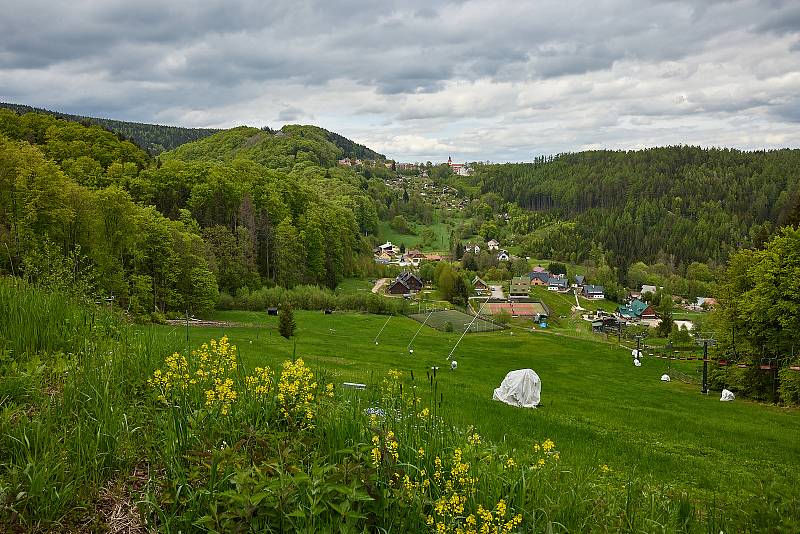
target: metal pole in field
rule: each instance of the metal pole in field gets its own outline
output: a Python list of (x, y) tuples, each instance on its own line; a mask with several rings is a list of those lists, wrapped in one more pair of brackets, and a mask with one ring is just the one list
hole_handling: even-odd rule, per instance
[(708, 371), (708, 356), (707, 352), (708, 346), (708, 340), (704, 340), (703, 368), (702, 391), (703, 395), (708, 393), (707, 375)]
[(481, 306), (477, 313), (464, 331), (461, 335), (456, 343), (448, 355), (446, 359), (449, 360), (451, 359), (452, 355), (472, 324), (482, 311), (484, 306), (488, 303), (490, 297), (488, 297)]
[(390, 315), (376, 336), (374, 340), (374, 341), (377, 346), (378, 342), (378, 339), (380, 335), (388, 323), (391, 318), (391, 315)]
[(413, 342), (421, 330), (425, 325), (427, 321), (431, 316), (433, 312), (430, 312), (427, 316), (424, 321), (420, 326), (410, 341), (407, 347), (410, 353), (413, 353), (413, 349), (411, 349), (411, 346)]

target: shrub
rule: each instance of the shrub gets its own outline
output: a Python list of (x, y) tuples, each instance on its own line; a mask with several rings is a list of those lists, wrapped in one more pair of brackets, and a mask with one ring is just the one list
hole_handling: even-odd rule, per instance
[(786, 404), (795, 405), (800, 405), (800, 372), (789, 369), (788, 367), (785, 367), (778, 372), (779, 385), (778, 389), (781, 400)]

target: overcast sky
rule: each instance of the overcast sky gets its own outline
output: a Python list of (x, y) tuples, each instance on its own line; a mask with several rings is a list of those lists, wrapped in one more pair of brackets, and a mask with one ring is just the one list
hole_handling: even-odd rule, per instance
[(596, 148), (635, 148), (673, 144), (750, 148), (800, 147), (800, 0), (671, 2), (654, 0), (525, 1), (357, 1), (353, 0), (291, 1), (75, 0), (68, 2), (0, 0), (0, 99), (83, 115), (196, 127), (279, 126), (288, 123), (311, 123), (336, 131), (400, 161), (453, 160), (529, 161), (536, 155)]

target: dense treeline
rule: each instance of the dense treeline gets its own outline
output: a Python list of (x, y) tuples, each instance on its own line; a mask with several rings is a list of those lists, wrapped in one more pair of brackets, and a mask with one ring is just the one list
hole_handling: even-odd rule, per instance
[[(115, 296), (122, 305), (138, 315), (174, 310), (203, 311), (213, 306), (219, 289), (234, 295), (240, 288), (258, 289), (266, 284), (291, 287), (305, 282), (333, 287), (345, 276), (364, 273), (374, 268), (364, 236), (377, 232), (377, 214), (364, 177), (352, 171), (333, 166), (341, 151), (318, 128), (289, 126), (278, 132), (240, 128), (220, 133), (154, 161), (134, 145), (97, 126), (87, 126), (40, 114), (19, 115), (0, 109), (0, 246), (6, 249), (0, 269), (22, 275), (40, 284), (71, 280), (71, 284), (98, 295)], [(230, 143), (246, 134), (245, 144)]]
[[(712, 372), (712, 379), (718, 387), (725, 387), (761, 400), (777, 400), (778, 396), (786, 403), (800, 404), (800, 372), (790, 367), (800, 365), (800, 298), (798, 294), (798, 281), (800, 277), (800, 229), (788, 227), (782, 229), (760, 249), (744, 249), (736, 252), (731, 258), (718, 292), (721, 308), (715, 315), (714, 323), (720, 356), (747, 366), (734, 366), (720, 367)], [(779, 371), (763, 370), (763, 365), (776, 367)]]
[(551, 249), (558, 255), (582, 261), (581, 251), (588, 251), (593, 241), (613, 253), (616, 266), (624, 268), (636, 260), (652, 262), (668, 258), (679, 264), (712, 261), (722, 263), (737, 248), (761, 244), (778, 227), (796, 220), (800, 212), (800, 150), (745, 152), (734, 150), (676, 146), (636, 151), (593, 151), (564, 155), (530, 164), (479, 165), (476, 180), (484, 192), (495, 192), (527, 209), (556, 214), (571, 223), (542, 235), (543, 249)]
[(217, 129), (205, 128), (190, 128), (150, 124), (74, 115), (42, 109), (24, 105), (5, 103), (0, 103), (0, 107), (6, 108), (19, 113), (36, 113), (47, 114), (67, 120), (87, 125), (91, 124), (98, 125), (127, 139), (132, 141), (152, 155), (176, 148), (181, 145), (201, 139), (221, 131)]

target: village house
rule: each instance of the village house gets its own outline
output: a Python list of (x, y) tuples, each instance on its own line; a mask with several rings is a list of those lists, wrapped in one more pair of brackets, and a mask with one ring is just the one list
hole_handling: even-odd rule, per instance
[(550, 277), (548, 280), (548, 291), (567, 292), (569, 289), (569, 287), (566, 279), (559, 277)]
[(493, 251), (495, 251), (499, 250), (499, 244), (500, 244), (497, 240), (493, 239), (487, 243), (488, 250)]
[(502, 250), (497, 256), (497, 260), (499, 261), (503, 261), (505, 262), (510, 261), (511, 258), (509, 254), (506, 250)]
[(575, 282), (574, 287), (579, 288), (583, 287), (585, 283), (585, 276), (583, 275), (575, 275)]
[(596, 300), (605, 299), (604, 291), (604, 287), (597, 285), (587, 285), (583, 287), (583, 296), (589, 299)]
[(469, 243), (468, 244), (464, 246), (464, 252), (470, 252), (475, 254), (479, 254), (481, 250), (479, 244)]
[(532, 285), (539, 286), (547, 286), (548, 282), (551, 277), (551, 273), (544, 271), (538, 271), (540, 272), (535, 271), (528, 273), (528, 276)]
[(477, 276), (472, 280), (472, 285), (478, 294), (488, 294), (491, 290), (489, 286), (482, 279)]
[(415, 275), (409, 271), (404, 271), (388, 286), (387, 293), (395, 295), (405, 295), (414, 293), (422, 289), (423, 285), (422, 281)]
[(653, 319), (657, 318), (654, 308), (648, 303), (635, 298), (629, 303), (618, 308), (618, 313), (622, 318), (630, 320)]

